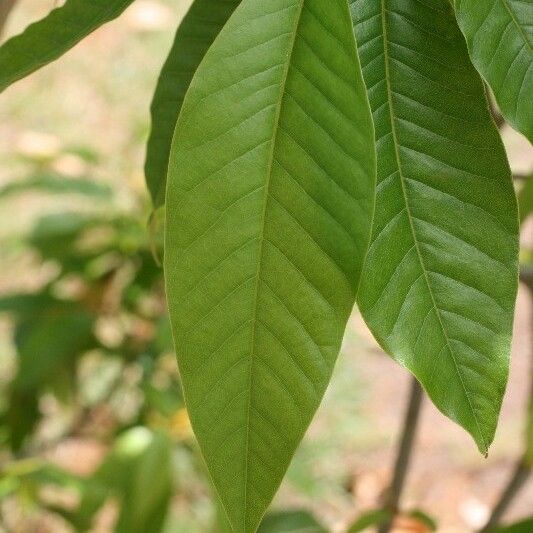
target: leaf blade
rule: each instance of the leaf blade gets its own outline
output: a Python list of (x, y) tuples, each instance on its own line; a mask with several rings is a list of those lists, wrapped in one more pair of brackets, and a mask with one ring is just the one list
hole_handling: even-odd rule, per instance
[(381, 346), (419, 379), (437, 407), (471, 433), (482, 453), (486, 453), (493, 438), (507, 377), (514, 304), (517, 288), (518, 231), (516, 202), (504, 149), (489, 114), (481, 80), (469, 63), (466, 47), (446, 0), (416, 1), (381, 0), (355, 0), (351, 2), (363, 70), (374, 115), (378, 155), (378, 185), (373, 234), (358, 296), (360, 310)]
[(514, 0), (494, 0), (490, 2), (480, 2), (473, 0), (454, 0), (458, 23), (466, 38), (472, 61), (482, 76), (486, 79), (493, 91), (505, 119), (515, 128), (533, 142), (533, 101), (531, 97), (533, 89), (533, 4)]
[(145, 168), (146, 181), (152, 198), (154, 210), (163, 205), (166, 186), (166, 179), (172, 139), (178, 116), (187, 90), (194, 74), (203, 57), (226, 22), (241, 0), (195, 0), (179, 27), (170, 51), (159, 77), (151, 106), (152, 125), (147, 145)]
[(30, 25), (20, 34), (13, 37), (0, 46), (0, 94), (13, 83), (27, 76), (58, 58), (97, 28), (119, 16), (134, 0), (94, 0), (90, 2), (82, 0), (68, 0), (64, 5), (51, 11), (46, 17)]
[(320, 401), (330, 377), (351, 308), (370, 231), (375, 173), (372, 122), (356, 55), (353, 31), (346, 0), (336, 0), (327, 7), (318, 0), (243, 0), (207, 54), (186, 97), (174, 136), (167, 190), (165, 271), (167, 294), (179, 364), (191, 420), (216, 487), (236, 532), (255, 531)]

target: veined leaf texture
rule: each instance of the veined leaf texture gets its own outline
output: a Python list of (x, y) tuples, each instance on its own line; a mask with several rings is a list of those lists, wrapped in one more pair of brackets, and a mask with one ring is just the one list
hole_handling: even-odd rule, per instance
[(236, 533), (254, 532), (283, 477), (292, 456), (320, 402), (331, 375), (352, 306), (369, 238), (374, 203), (375, 173), (374, 134), (369, 107), (357, 57), (353, 29), (346, 0), (243, 0), (204, 58), (185, 98), (172, 145), (167, 189), (165, 269), (168, 300), (179, 364), (191, 420), (212, 478)]
[(502, 142), (489, 114), (482, 82), (471, 63), (451, 6), (447, 0), (351, 0), (351, 6), (364, 76), (375, 122), (378, 164), (378, 182), (373, 233), (358, 297), (359, 306), (374, 335), (386, 350), (418, 378), (437, 407), (471, 433), (481, 451), (486, 454), (494, 435), (507, 378), (514, 307), (517, 285), (518, 227), (516, 200)]
[(505, 119), (533, 142), (533, 2), (529, 0), (455, 0), (455, 7), (458, 22), (466, 38), (473, 63), (491, 87)]

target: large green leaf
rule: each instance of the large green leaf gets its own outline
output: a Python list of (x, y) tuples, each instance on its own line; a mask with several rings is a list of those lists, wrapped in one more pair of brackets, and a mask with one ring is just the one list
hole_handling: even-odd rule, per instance
[(509, 123), (533, 141), (533, 2), (529, 0), (455, 0), (457, 19), (466, 38), (473, 63), (492, 88), (503, 115)]
[(173, 134), (178, 116), (187, 90), (194, 74), (205, 54), (222, 28), (241, 0), (196, 0), (193, 4), (179, 27), (169, 54), (160, 74), (151, 106), (152, 127), (148, 141), (145, 168), (146, 180), (155, 209), (164, 204), (168, 164)]
[(89, 34), (103, 24), (112, 20), (118, 16), (131, 4), (133, 0), (67, 0), (64, 5), (51, 11), (49, 15), (31, 25), (22, 33), (10, 39), (0, 47), (0, 93), (16, 81), (21, 79), (58, 58), (70, 49)]
[(439, 409), (471, 433), (482, 452), (486, 453), (493, 438), (507, 377), (513, 314), (517, 285), (518, 229), (516, 201), (504, 149), (489, 114), (481, 80), (470, 63), (464, 41), (447, 0), (351, 0), (363, 71), (375, 121), (378, 159), (378, 183), (373, 235), (358, 297), (359, 306), (369, 326), (384, 349), (415, 374)]
[(357, 57), (347, 0), (243, 0), (208, 52), (190, 86), (174, 135), (167, 190), (165, 272), (171, 320), (185, 394), (192, 423), (212, 477), (236, 533), (254, 532), (273, 496), (327, 386), (352, 306), (369, 237), (375, 185), (375, 160), (371, 117)]

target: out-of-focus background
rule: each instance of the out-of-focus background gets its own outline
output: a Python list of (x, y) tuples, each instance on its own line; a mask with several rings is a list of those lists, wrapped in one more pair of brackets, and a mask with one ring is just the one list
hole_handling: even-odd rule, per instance
[[(99, 531), (201, 533), (216, 531), (217, 511), (182, 400), (165, 308), (161, 270), (153, 258), (147, 226), (150, 207), (143, 180), (144, 144), (148, 135), (150, 101), (158, 73), (172, 40), (174, 31), (191, 0), (138, 0), (118, 20), (98, 30), (59, 61), (7, 90), (0, 98), (0, 532)], [(351, 319), (334, 377), (321, 407), (292, 464), (273, 507), (276, 511), (302, 509), (312, 513), (327, 531), (342, 533), (358, 514), (376, 508), (388, 483), (409, 386), (409, 375), (380, 350), (355, 312)], [(437, 520), (439, 532), (470, 532), (483, 525), (523, 446), (530, 368), (533, 361), (532, 302), (523, 286), (518, 299), (511, 376), (496, 440), (487, 459), (480, 456), (469, 436), (425, 401), (413, 464), (402, 507), (422, 510)], [(6, 28), (4, 39), (54, 8), (54, 0), (19, 0)], [(532, 147), (506, 126), (502, 131), (514, 172), (525, 175), (533, 170)], [(507, 513), (506, 522), (528, 516), (533, 508), (533, 482), (531, 478)], [(421, 522), (399, 525), (397, 531), (426, 531)], [(524, 231), (524, 248), (533, 248), (532, 227)], [(263, 531), (277, 532), (274, 515)]]

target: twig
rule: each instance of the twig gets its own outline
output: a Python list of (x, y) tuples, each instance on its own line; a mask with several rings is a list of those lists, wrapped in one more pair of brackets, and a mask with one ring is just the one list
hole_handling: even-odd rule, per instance
[(485, 85), (485, 91), (487, 100), (489, 105), (489, 109), (493, 119), (498, 129), (501, 130), (505, 124), (505, 120), (503, 116), (500, 112), (495, 103), (494, 98), (490, 89), (486, 83)]
[[(530, 462), (530, 458), (526, 452), (516, 463), (512, 474), (506, 486), (502, 492), (499, 498), (486, 525), (480, 531), (480, 533), (487, 533), (497, 526), (498, 526), (506, 511), (519, 493), (531, 474), (532, 466)], [(520, 279), (528, 288), (533, 302), (533, 290), (532, 275), (531, 271), (525, 273), (522, 269)], [(533, 355), (532, 353), (530, 377), (530, 391), (528, 408), (529, 412), (533, 412)]]
[[(423, 395), (423, 389), (417, 380), (413, 377), (411, 383), (409, 402), (404, 420), (403, 428), (395, 465), (393, 479), (390, 488), (388, 489), (384, 506), (386, 510), (390, 511), (392, 517), (397, 513), (399, 509), (400, 501), (408, 471), (422, 403)], [(381, 533), (388, 533), (392, 525), (392, 518), (377, 529)]]
[(530, 466), (527, 464), (525, 456), (519, 460), (515, 466), (514, 471), (507, 485), (503, 491), (486, 525), (480, 531), (480, 533), (487, 533), (498, 525), (512, 502), (526, 482), (531, 472)]

